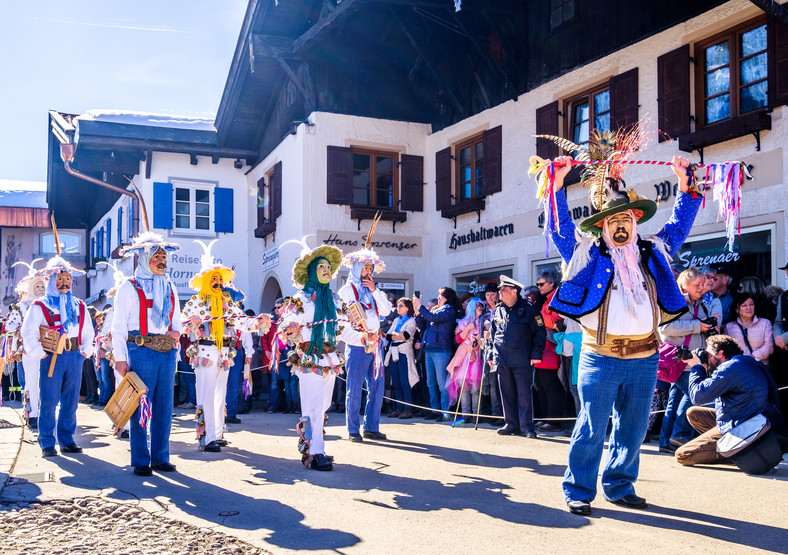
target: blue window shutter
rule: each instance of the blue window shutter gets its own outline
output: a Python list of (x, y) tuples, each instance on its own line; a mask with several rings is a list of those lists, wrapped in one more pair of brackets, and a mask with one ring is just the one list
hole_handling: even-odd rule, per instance
[(122, 206), (118, 208), (118, 212), (117, 217), (118, 215), (117, 228), (117, 241), (119, 245), (123, 242), (122, 231), (123, 227), (122, 226), (122, 220), (123, 210)]
[(155, 182), (153, 185), (153, 227), (161, 229), (173, 229), (174, 210), (173, 203), (173, 187), (171, 183), (161, 183)]
[(95, 237), (91, 238), (91, 245), (90, 249), (91, 264), (94, 258), (96, 258), (95, 247)]
[(97, 244), (98, 258), (104, 258), (104, 240), (103, 242), (104, 229), (100, 227), (97, 233)]
[(229, 188), (214, 187), (214, 214), (215, 218), (214, 223), (214, 232), (221, 232), (232, 233), (234, 229), (233, 226), (233, 190)]
[(107, 257), (109, 257), (112, 251), (112, 243), (111, 239), (112, 235), (112, 223), (111, 218), (108, 218), (106, 224), (106, 235), (107, 253)]
[(134, 235), (134, 230), (133, 232), (134, 226), (134, 201), (130, 199), (128, 206), (128, 234), (130, 243)]

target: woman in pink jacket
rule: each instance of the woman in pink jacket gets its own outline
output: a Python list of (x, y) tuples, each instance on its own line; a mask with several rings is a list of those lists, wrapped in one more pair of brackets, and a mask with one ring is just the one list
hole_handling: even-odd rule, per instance
[(746, 293), (740, 293), (734, 297), (733, 308), (738, 315), (736, 320), (725, 325), (725, 333), (734, 338), (743, 350), (745, 355), (750, 355), (768, 366), (768, 357), (772, 354), (774, 346), (772, 335), (772, 323), (766, 318), (759, 318), (755, 312), (755, 302), (753, 296)]

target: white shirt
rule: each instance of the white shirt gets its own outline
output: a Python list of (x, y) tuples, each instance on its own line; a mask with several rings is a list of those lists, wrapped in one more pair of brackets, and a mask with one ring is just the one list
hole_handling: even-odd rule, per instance
[[(25, 315), (22, 324), (21, 333), (26, 354), (35, 359), (43, 359), (47, 354), (41, 345), (39, 328), (48, 324), (41, 307), (36, 304), (32, 304)], [(94, 341), (94, 329), (88, 311), (81, 300), (76, 300), (83, 305), (84, 318), (80, 340), (80, 352), (87, 357), (92, 356), (95, 350)], [(66, 327), (66, 334), (68, 338), (76, 338), (79, 334), (79, 309), (77, 322)], [(54, 315), (59, 315), (59, 306), (54, 308), (47, 305)], [(42, 298), (38, 300), (46, 305)]]
[[(636, 314), (633, 316), (626, 311), (623, 293), (612, 284), (609, 293), (608, 317), (606, 333), (619, 336), (644, 335), (652, 332), (654, 328), (653, 313), (650, 301), (646, 298), (644, 303), (637, 305)], [(580, 324), (587, 329), (597, 331), (600, 312), (597, 310), (580, 318)]]
[[(116, 294), (110, 330), (112, 337), (112, 351), (116, 361), (127, 361), (128, 357), (127, 350), (127, 340), (130, 332), (140, 332), (140, 310), (138, 293), (130, 280), (126, 280), (118, 289)], [(174, 306), (171, 329), (179, 333), (183, 332), (183, 327), (178, 294), (176, 288), (170, 283), (174, 297)], [(151, 307), (147, 311), (147, 333), (159, 335), (166, 333), (170, 328), (166, 326), (157, 325), (152, 321), (153, 311)]]
[[(385, 294), (380, 289), (376, 289), (372, 294), (374, 304), (368, 309), (363, 309), (365, 313), (365, 320), (368, 331), (373, 332), (380, 329), (380, 317), (385, 317), (389, 315), (392, 309), (391, 304)], [(340, 288), (338, 293), (342, 301), (349, 306), (351, 303), (356, 302), (356, 296), (351, 283), (347, 283)], [(357, 346), (363, 346), (361, 333), (351, 335), (345, 342), (350, 345)], [(377, 311), (374, 307), (377, 306)]]

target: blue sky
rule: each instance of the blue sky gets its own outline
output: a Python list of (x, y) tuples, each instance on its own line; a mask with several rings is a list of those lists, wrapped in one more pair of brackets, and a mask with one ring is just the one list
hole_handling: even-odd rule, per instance
[(218, 107), (248, 0), (73, 0), (69, 2), (48, 0), (0, 0), (0, 171), (0, 179), (46, 181), (47, 112), (51, 109), (69, 113), (83, 113), (90, 109), (128, 110), (213, 118)]

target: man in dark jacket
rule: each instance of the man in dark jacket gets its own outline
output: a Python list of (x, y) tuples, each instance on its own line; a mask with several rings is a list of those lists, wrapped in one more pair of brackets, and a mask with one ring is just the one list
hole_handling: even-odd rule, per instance
[(735, 339), (726, 335), (716, 335), (707, 339), (706, 353), (708, 357), (705, 367), (697, 364), (692, 370), (689, 383), (689, 391), (693, 406), (715, 402), (715, 408), (694, 406), (687, 410), (687, 417), (692, 425), (701, 435), (678, 448), (675, 455), (678, 462), (687, 466), (719, 462), (724, 459), (716, 452), (717, 441), (734, 427), (759, 414), (766, 416), (779, 439), (783, 452), (788, 451), (788, 439), (780, 411), (776, 384), (766, 368), (758, 360), (745, 355)]
[(490, 365), (496, 367), (502, 400), (505, 425), (496, 431), (502, 435), (507, 435), (524, 433), (528, 438), (535, 438), (532, 404), (533, 364), (540, 362), (546, 339), (546, 333), (543, 321), (539, 312), (519, 295), (524, 286), (509, 277), (501, 275), (499, 286), (500, 302), (494, 312), (489, 336), (492, 344)]

